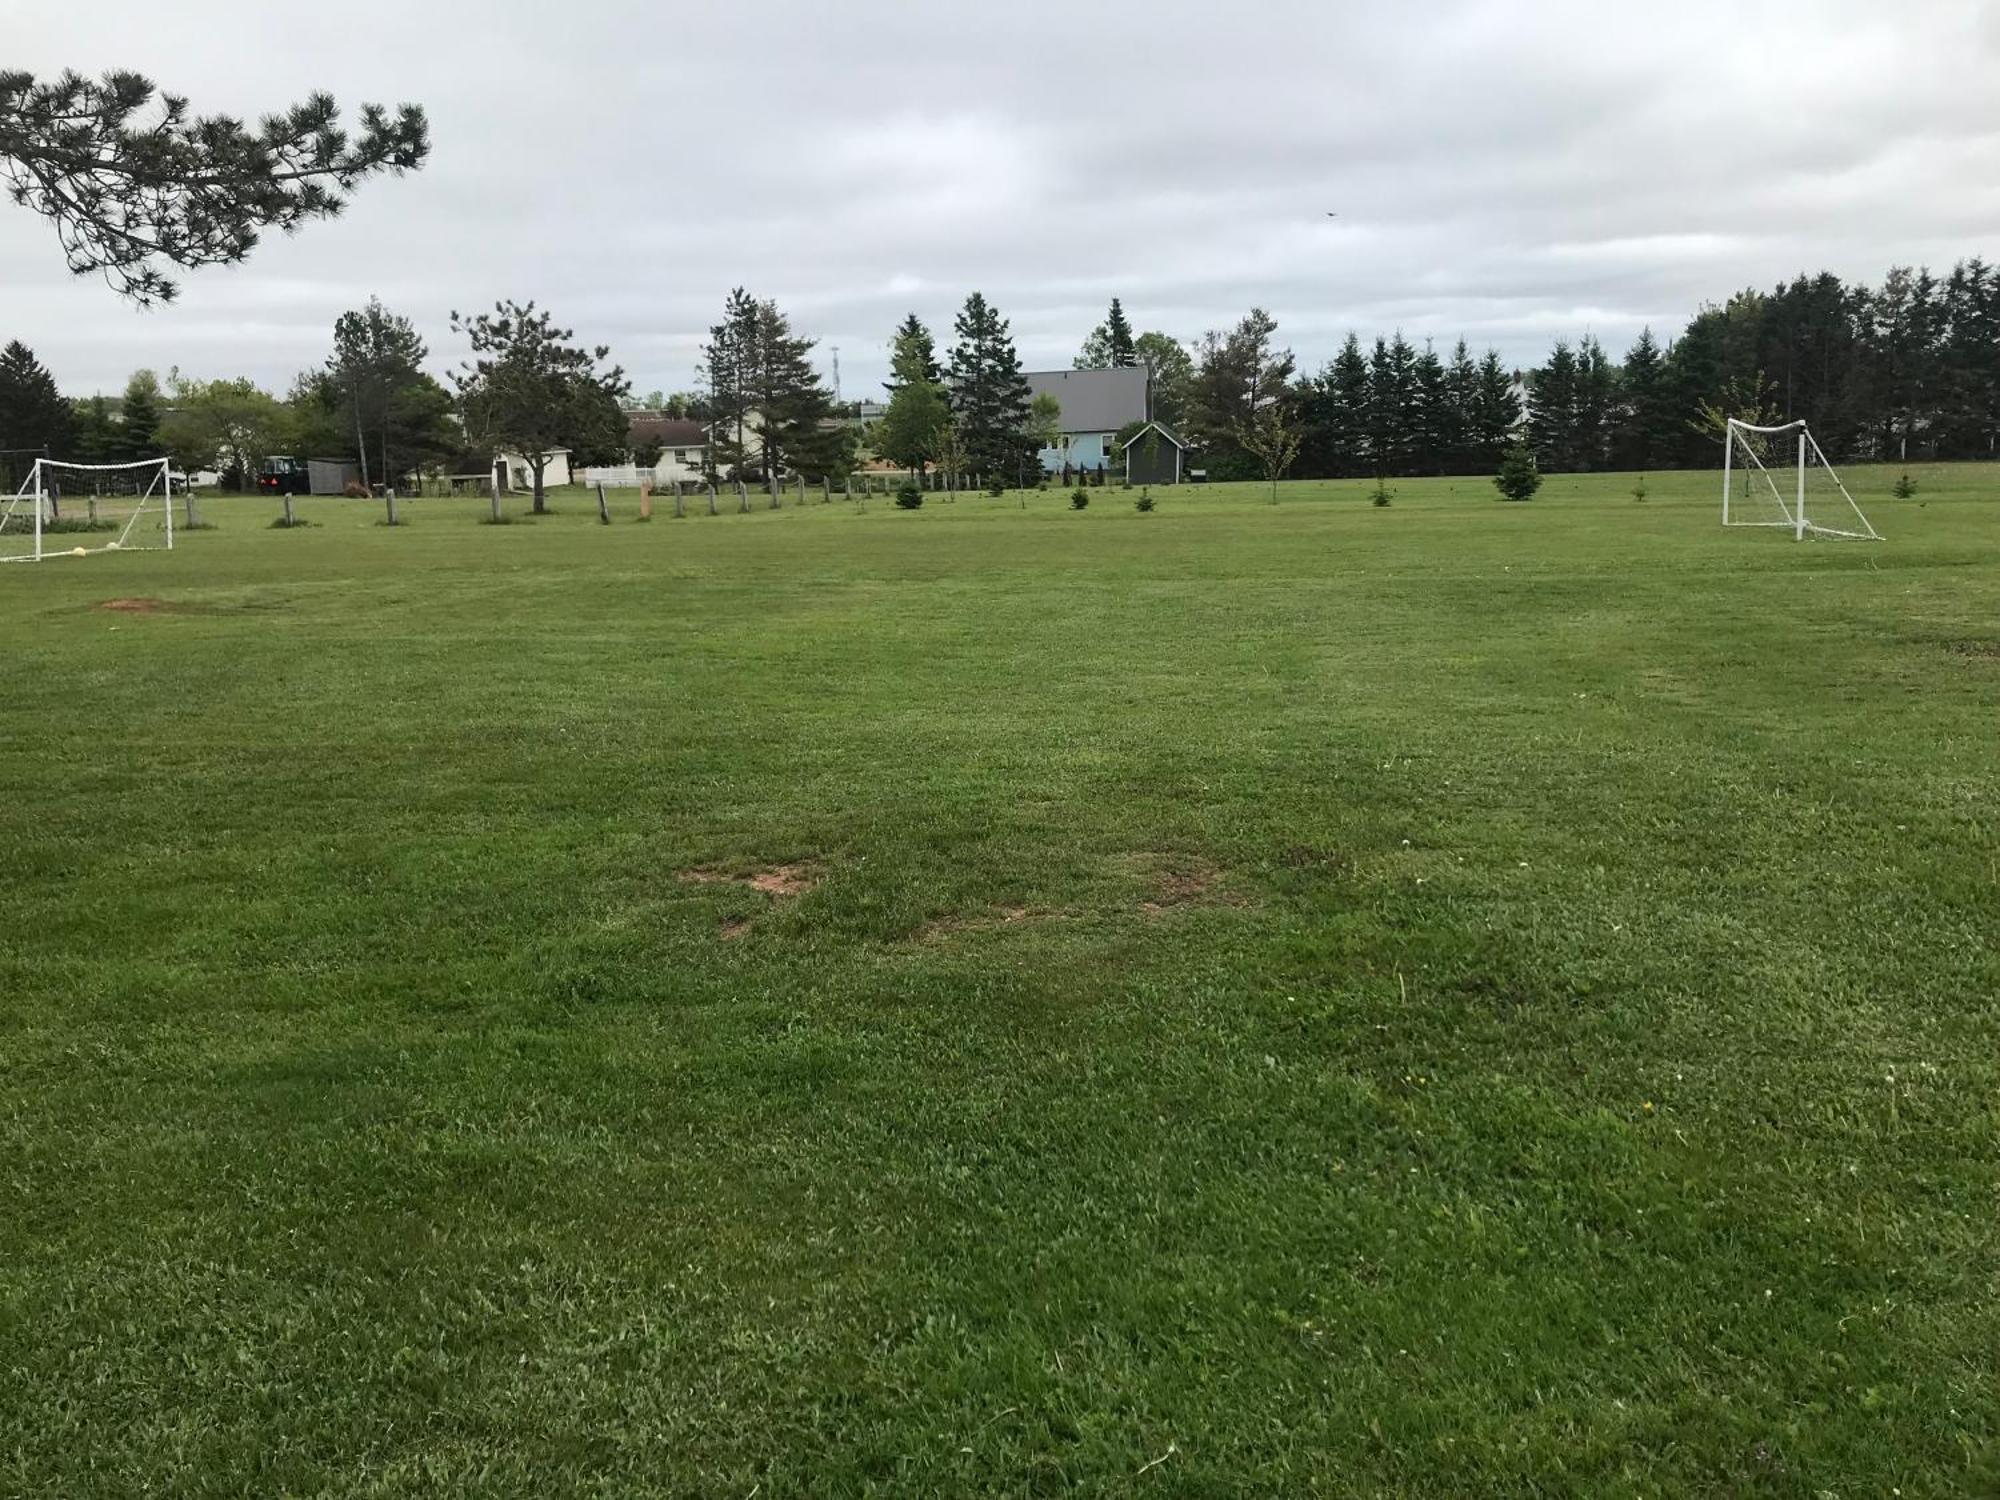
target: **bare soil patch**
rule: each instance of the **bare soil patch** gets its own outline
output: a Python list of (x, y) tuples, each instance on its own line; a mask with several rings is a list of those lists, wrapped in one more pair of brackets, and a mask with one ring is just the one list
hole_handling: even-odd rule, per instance
[(721, 938), (726, 941), (740, 939), (750, 932), (752, 924), (748, 918), (729, 918), (722, 922), (719, 930)]
[(823, 877), (817, 869), (802, 863), (772, 866), (754, 873), (747, 880), (751, 888), (776, 897), (792, 897), (805, 894), (819, 885)]
[(1946, 650), (1955, 655), (1977, 658), (2000, 659), (2000, 639), (1964, 639), (1946, 642)]
[(804, 861), (767, 866), (740, 872), (721, 870), (710, 867), (697, 867), (679, 871), (676, 878), (683, 883), (740, 885), (775, 898), (789, 898), (806, 894), (823, 882), (825, 876), (819, 867)]
[(1146, 876), (1147, 895), (1139, 901), (1139, 911), (1148, 916), (1158, 916), (1174, 910), (1197, 906), (1241, 906), (1246, 899), (1230, 887), (1227, 872), (1201, 857), (1154, 852), (1130, 855), (1130, 863)]
[(103, 601), (95, 607), (103, 611), (134, 613), (152, 613), (172, 610), (175, 606), (161, 599), (148, 597), (119, 597)]

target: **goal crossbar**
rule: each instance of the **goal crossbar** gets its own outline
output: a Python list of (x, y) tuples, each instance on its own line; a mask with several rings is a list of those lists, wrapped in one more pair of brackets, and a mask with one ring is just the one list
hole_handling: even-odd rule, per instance
[[(1727, 420), (1723, 474), (1723, 525), (1785, 528), (1801, 541), (1809, 536), (1842, 540), (1882, 540), (1829, 462), (1804, 420), (1774, 426), (1753, 424), (1732, 418)], [(1808, 497), (1809, 476), (1830, 484), (1846, 510), (1824, 497), (1833, 510), (1833, 516), (1816, 515)], [(1766, 450), (1780, 466), (1775, 475), (1759, 450)]]
[[(27, 479), (0, 509), (0, 562), (38, 561), (59, 556), (78, 556), (121, 550), (172, 550), (174, 543), (173, 508), (173, 480), (170, 459), (163, 458), (94, 465), (38, 457)], [(48, 546), (56, 502), (65, 496), (59, 477), (68, 473), (98, 475), (129, 474), (137, 495), (115, 497), (133, 502), (116, 531), (116, 537), (96, 545)], [(134, 532), (142, 517), (156, 513), (162, 522), (160, 541), (133, 541)], [(85, 499), (94, 519), (99, 497), (94, 489)], [(9, 550), (11, 545), (28, 550)]]

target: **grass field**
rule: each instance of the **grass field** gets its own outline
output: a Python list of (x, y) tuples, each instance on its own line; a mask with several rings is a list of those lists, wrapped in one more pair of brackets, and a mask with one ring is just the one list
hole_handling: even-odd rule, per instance
[(0, 569), (7, 666), (0, 850), (0, 1492), (10, 1496), (1251, 1494), (1903, 1496), (2000, 1493), (2000, 467), (1917, 468), (1918, 499), (1889, 501), (1890, 472), (1849, 475), (1887, 542), (1842, 546), (1719, 529), (1714, 475), (1553, 478), (1531, 505), (1500, 505), (1485, 480), (1405, 481), (1386, 510), (1348, 484), (1169, 492), (1143, 517), (1120, 490), (895, 509), (886, 501), (602, 526), (579, 494), (533, 525), (478, 526), (484, 501), (410, 501), (393, 531), (369, 502), (302, 502), (310, 529), (269, 530), (270, 502), (218, 501), (179, 549)]

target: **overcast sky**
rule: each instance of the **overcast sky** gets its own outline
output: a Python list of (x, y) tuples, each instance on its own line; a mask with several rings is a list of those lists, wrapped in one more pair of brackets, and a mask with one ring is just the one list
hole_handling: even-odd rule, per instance
[(49, 226), (0, 202), (0, 335), (28, 341), (71, 393), (117, 390), (136, 365), (285, 384), (325, 356), (335, 315), (376, 293), (427, 333), (439, 371), (461, 357), (447, 314), (505, 297), (537, 299), (589, 341), (608, 343), (640, 389), (689, 387), (702, 333), (735, 283), (777, 299), (827, 356), (838, 345), (847, 397), (879, 391), (890, 329), (914, 309), (948, 342), (951, 313), (977, 287), (1009, 318), (1029, 368), (1065, 366), (1115, 293), (1138, 327), (1190, 338), (1262, 304), (1310, 369), (1351, 329), (1497, 345), (1512, 364), (1539, 361), (1553, 337), (1595, 332), (1616, 355), (1644, 323), (1672, 331), (1703, 301), (1821, 266), (1873, 283), (1888, 265), (2000, 256), (2000, 0), (1584, 3), (1484, 0), (1359, 4), (1325, 0), (824, 3), (351, 0), (339, 6), (0, 0), (6, 67), (142, 70), (207, 111), (254, 115), (323, 87), (343, 103), (420, 101), (431, 114), (434, 156), (421, 174), (363, 185), (343, 218), (266, 242), (245, 265), (186, 274), (177, 306), (139, 313), (96, 280), (69, 278)]

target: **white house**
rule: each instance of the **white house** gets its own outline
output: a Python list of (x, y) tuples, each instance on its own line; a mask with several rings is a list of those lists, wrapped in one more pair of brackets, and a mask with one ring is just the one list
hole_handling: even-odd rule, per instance
[(669, 416), (663, 412), (642, 410), (629, 413), (629, 440), (634, 449), (658, 443), (661, 451), (658, 461), (652, 466), (653, 484), (656, 489), (670, 487), (677, 482), (699, 484), (705, 474), (708, 436), (702, 424), (692, 419)]
[[(502, 450), (495, 458), (495, 466), (503, 481), (503, 488), (508, 490), (531, 491), (533, 487), (533, 470), (528, 458), (521, 453)], [(552, 450), (544, 470), (543, 480), (545, 488), (564, 486), (572, 482), (568, 448)]]

